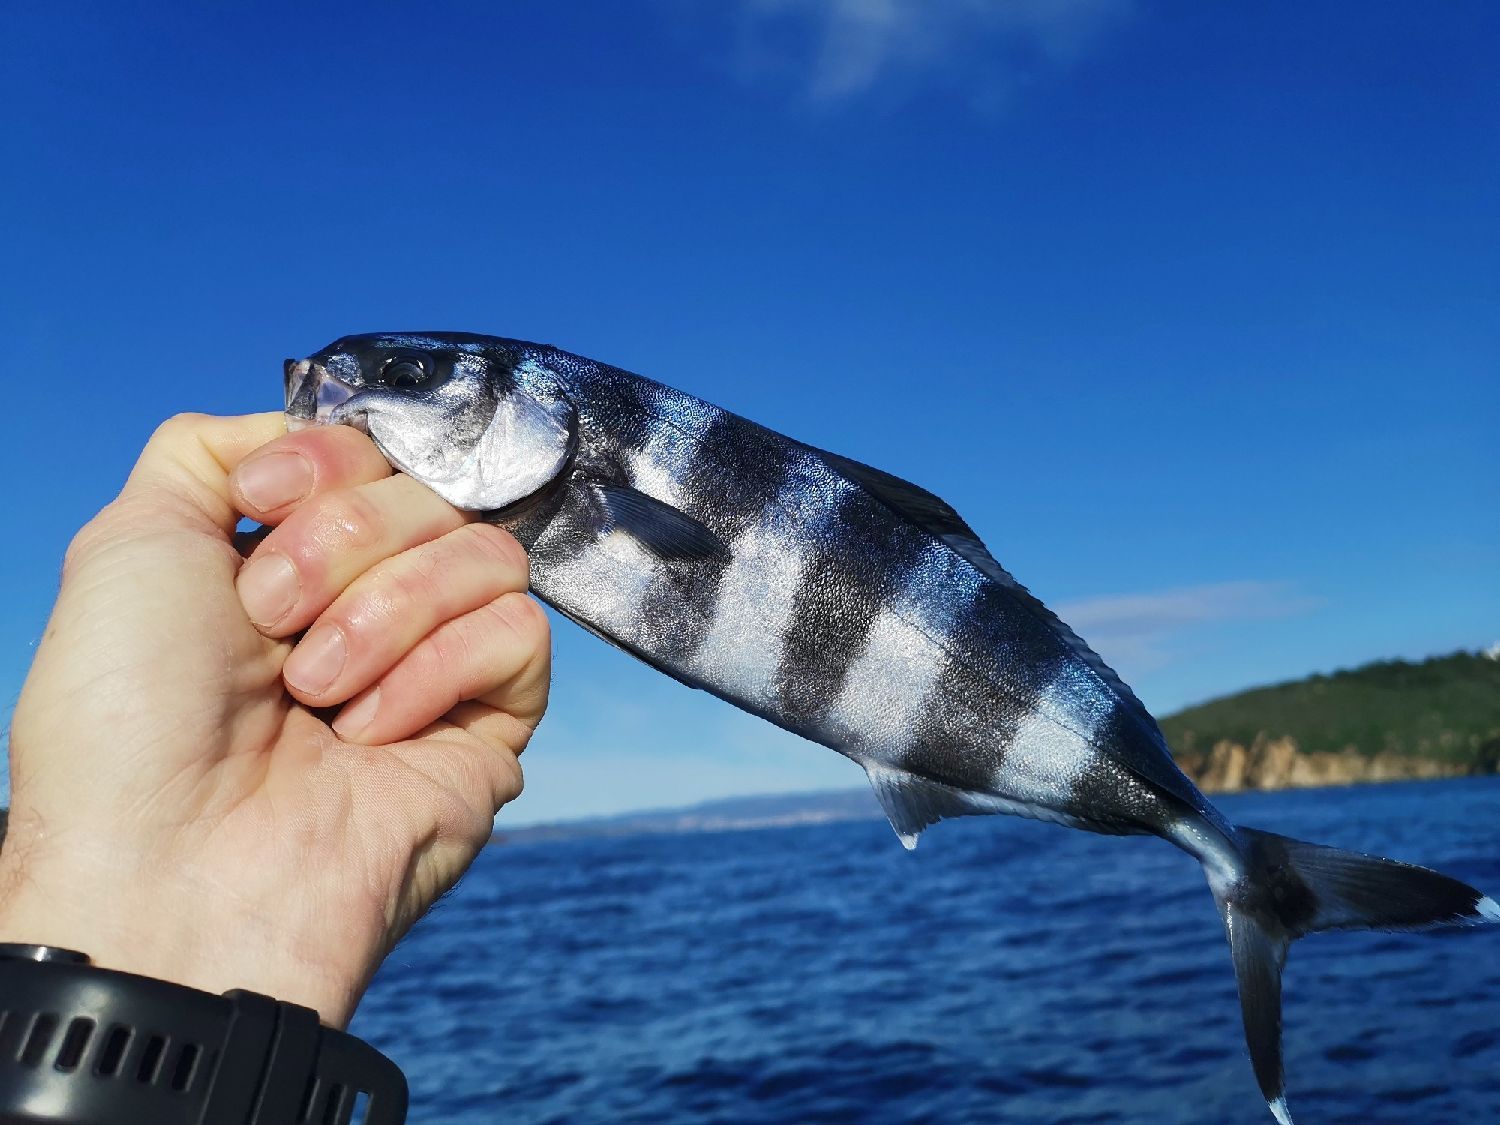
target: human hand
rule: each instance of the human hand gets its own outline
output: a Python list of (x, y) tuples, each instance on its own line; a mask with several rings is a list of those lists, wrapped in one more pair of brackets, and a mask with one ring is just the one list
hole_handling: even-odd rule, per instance
[[(518, 756), (545, 709), (549, 671), (547, 617), (528, 595), (526, 554), (504, 529), (476, 522), (389, 467), (366, 437), (344, 426), (286, 432), (281, 414), (234, 418), (179, 416), (152, 437), (119, 497), (79, 532), (68, 551), (58, 600), (16, 709), (11, 738), (12, 811), (0, 865), (0, 939), (85, 950), (96, 963), (217, 992), (244, 987), (317, 1009), (327, 1024), (342, 1027), (389, 948), (462, 873), (490, 835), (493, 813), (521, 791)], [(235, 546), (240, 514), (275, 527), (245, 562)]]

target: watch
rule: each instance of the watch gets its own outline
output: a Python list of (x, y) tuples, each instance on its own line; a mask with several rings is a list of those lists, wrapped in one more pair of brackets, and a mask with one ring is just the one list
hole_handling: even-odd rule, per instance
[(56, 947), (0, 944), (0, 1124), (76, 1123), (91, 1125), (401, 1125), (407, 1118), (408, 1090), (404, 1075), (390, 1059), (355, 1036), (321, 1025), (314, 1010), (241, 989), (217, 995), (169, 982), (93, 966), (85, 954)]

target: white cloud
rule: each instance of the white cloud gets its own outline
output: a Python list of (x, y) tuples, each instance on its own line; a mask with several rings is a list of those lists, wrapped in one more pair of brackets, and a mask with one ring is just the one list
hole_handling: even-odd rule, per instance
[(1127, 680), (1171, 663), (1184, 636), (1195, 628), (1222, 622), (1290, 617), (1313, 611), (1322, 603), (1281, 582), (1237, 581), (1176, 588), (1155, 592), (1094, 597), (1057, 605), (1054, 610)]
[(742, 70), (757, 75), (790, 71), (816, 101), (834, 101), (862, 93), (881, 83), (919, 81), (962, 86), (983, 102), (1002, 98), (1038, 64), (1057, 65), (1073, 61), (1133, 10), (1135, 0), (739, 0), (736, 49)]
[(1156, 631), (1209, 621), (1280, 616), (1310, 608), (1308, 599), (1294, 594), (1288, 584), (1254, 581), (1236, 581), (1176, 588), (1158, 592), (1095, 597), (1066, 603), (1061, 610), (1075, 628), (1101, 628), (1130, 631)]

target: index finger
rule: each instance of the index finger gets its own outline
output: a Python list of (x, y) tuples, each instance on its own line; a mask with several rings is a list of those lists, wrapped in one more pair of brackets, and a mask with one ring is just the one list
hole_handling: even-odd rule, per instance
[(119, 501), (132, 501), (141, 497), (154, 497), (156, 517), (198, 526), (205, 520), (228, 535), (240, 518), (229, 495), (228, 476), (238, 463), (285, 432), (285, 416), (277, 411), (253, 415), (224, 417), (188, 413), (176, 415), (158, 426), (143, 450), (120, 493)]
[(263, 524), (276, 526), (309, 498), (330, 491), (370, 483), (392, 475), (393, 469), (367, 436), (349, 426), (331, 425), (303, 429), (274, 439), (239, 462), (230, 475), (231, 500), (241, 512)]

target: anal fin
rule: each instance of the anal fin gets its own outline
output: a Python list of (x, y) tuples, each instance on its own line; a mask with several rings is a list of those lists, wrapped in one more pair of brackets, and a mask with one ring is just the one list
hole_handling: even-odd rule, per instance
[(914, 849), (920, 832), (939, 820), (963, 816), (1001, 814), (1054, 823), (1077, 829), (1110, 835), (1140, 834), (1144, 829), (1132, 823), (1088, 819), (1067, 811), (1015, 798), (954, 787), (925, 778), (901, 768), (878, 762), (861, 762), (884, 812), (907, 850)]
[(894, 831), (908, 850), (914, 849), (920, 834), (925, 828), (945, 818), (989, 813), (999, 811), (979, 795), (926, 779), (902, 769), (876, 762), (865, 762), (864, 766), (875, 793)]

